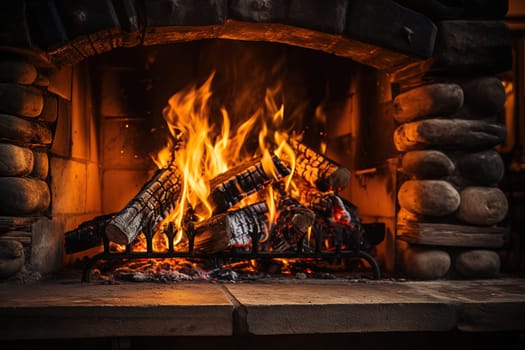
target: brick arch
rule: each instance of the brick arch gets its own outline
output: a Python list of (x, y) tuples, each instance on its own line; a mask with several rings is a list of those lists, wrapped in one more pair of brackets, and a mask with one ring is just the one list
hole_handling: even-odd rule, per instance
[(19, 1), (11, 0), (5, 16), (11, 20), (4, 26), (16, 35), (0, 38), (0, 46), (35, 56), (53, 66), (80, 62), (86, 58), (122, 47), (146, 46), (215, 38), (222, 39), (275, 42), (317, 50), (347, 58), (391, 74), (405, 71), (409, 68), (419, 66), (432, 56), (437, 33), (436, 25), (426, 16), (401, 6), (391, 0), (382, 0), (378, 2), (338, 0), (321, 1), (303, 0), (274, 0), (270, 1), (252, 0), (151, 0), (147, 1), (121, 0), (63, 0), (41, 1), (31, 0)]

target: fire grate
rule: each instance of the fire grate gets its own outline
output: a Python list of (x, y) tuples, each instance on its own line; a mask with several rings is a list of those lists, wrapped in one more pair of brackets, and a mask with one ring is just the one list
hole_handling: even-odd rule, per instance
[[(168, 246), (165, 252), (154, 252), (153, 236), (146, 235), (145, 241), (146, 251), (133, 251), (132, 244), (126, 245), (123, 252), (111, 250), (110, 241), (103, 233), (107, 223), (112, 218), (112, 214), (98, 217), (73, 231), (67, 232), (65, 236), (67, 252), (69, 253), (86, 249), (86, 244), (93, 247), (98, 245), (102, 241), (103, 251), (87, 260), (82, 273), (82, 282), (90, 282), (92, 270), (98, 262), (111, 260), (134, 259), (156, 259), (177, 258), (200, 259), (213, 259), (217, 260), (232, 259), (239, 261), (257, 259), (276, 259), (280, 258), (291, 259), (331, 259), (354, 258), (363, 260), (369, 264), (374, 279), (381, 279), (381, 271), (379, 265), (372, 255), (362, 248), (365, 244), (369, 247), (383, 240), (385, 227), (383, 223), (362, 224), (363, 230), (367, 235), (366, 243), (358, 242), (350, 249), (344, 248), (340, 245), (336, 245), (332, 251), (322, 251), (322, 237), (318, 234), (313, 236), (314, 244), (313, 251), (305, 251), (303, 244), (298, 244), (296, 251), (279, 252), (259, 251), (259, 233), (251, 233), (252, 244), (249, 251), (233, 249), (212, 254), (199, 252), (194, 249), (195, 234), (191, 229), (186, 232), (188, 242), (187, 249), (183, 251), (175, 250), (174, 241), (176, 232), (170, 224), (164, 233), (167, 238)], [(356, 236), (356, 242), (361, 240)], [(79, 242), (83, 246), (78, 246)]]

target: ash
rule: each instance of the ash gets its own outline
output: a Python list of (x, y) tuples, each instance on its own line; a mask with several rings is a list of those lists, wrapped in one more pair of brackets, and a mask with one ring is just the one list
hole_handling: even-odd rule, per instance
[(362, 266), (352, 259), (342, 259), (338, 261), (330, 261), (311, 259), (267, 259), (232, 261), (211, 261), (183, 259), (137, 259), (129, 261), (113, 261), (102, 262), (98, 268), (92, 270), (91, 277), (93, 281), (97, 280), (109, 283), (128, 282), (140, 282), (175, 283), (187, 281), (200, 281), (238, 283), (257, 281), (282, 279), (293, 280), (318, 279), (316, 280), (342, 279), (351, 280), (372, 278), (372, 275), (368, 276)]

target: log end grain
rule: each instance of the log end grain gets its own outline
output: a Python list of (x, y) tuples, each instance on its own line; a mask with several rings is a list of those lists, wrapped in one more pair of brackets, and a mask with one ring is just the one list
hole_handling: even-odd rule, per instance
[(130, 243), (132, 243), (131, 242), (128, 236), (119, 226), (114, 223), (109, 223), (106, 228), (105, 231), (106, 236), (108, 240), (121, 245), (126, 245)]

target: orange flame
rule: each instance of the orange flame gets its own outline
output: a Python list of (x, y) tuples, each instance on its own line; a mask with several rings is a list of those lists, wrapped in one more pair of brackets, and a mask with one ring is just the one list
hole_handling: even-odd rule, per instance
[[(220, 108), (220, 116), (214, 116), (210, 104), (214, 74), (213, 72), (201, 86), (187, 88), (174, 94), (163, 111), (171, 136), (178, 146), (175, 152), (172, 141), (157, 154), (155, 161), (158, 167), (166, 167), (170, 162), (178, 168), (182, 175), (181, 196), (173, 211), (158, 227), (162, 227), (169, 222), (173, 222), (178, 229), (173, 243), (178, 244), (182, 237), (183, 218), (189, 208), (204, 208), (196, 214), (199, 220), (210, 218), (213, 212), (213, 205), (208, 199), (211, 191), (209, 183), (216, 176), (254, 157), (261, 157), (264, 171), (275, 178), (279, 178), (272, 160), (272, 154), (285, 154), (290, 163), (292, 174), (295, 166), (295, 155), (291, 147), (287, 142), (288, 137), (285, 130), (281, 130), (284, 118), (284, 105), (277, 106), (275, 98), (281, 89), (280, 85), (272, 89), (267, 89), (263, 105), (254, 112), (252, 116), (239, 125), (233, 125), (226, 108)], [(270, 187), (266, 200), (270, 209), (269, 222), (273, 222), (276, 211), (273, 191)], [(253, 140), (258, 129), (259, 146), (254, 154), (248, 154), (246, 144), (248, 140)], [(290, 187), (292, 175), (286, 179), (285, 190)], [(219, 127), (214, 121), (221, 122)]]

